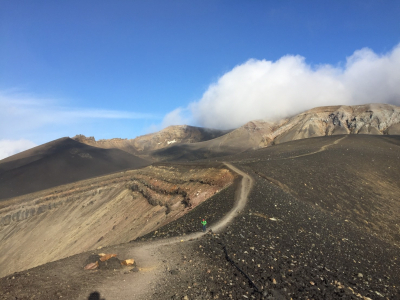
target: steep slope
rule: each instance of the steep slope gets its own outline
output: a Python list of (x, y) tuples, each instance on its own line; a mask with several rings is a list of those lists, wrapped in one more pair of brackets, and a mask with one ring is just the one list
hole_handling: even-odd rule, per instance
[(62, 138), (12, 156), (0, 161), (0, 199), (13, 197), (80, 180), (110, 173), (122, 170), (140, 168), (150, 164), (150, 162), (118, 149), (101, 149), (83, 144), (69, 138)]
[(117, 148), (136, 155), (146, 155), (147, 152), (167, 147), (174, 144), (189, 143), (193, 143), (200, 142), (216, 138), (228, 132), (227, 130), (220, 130), (197, 127), (185, 125), (179, 125), (175, 126), (170, 126), (158, 132), (141, 136), (134, 139), (119, 139), (119, 138), (95, 141), (94, 137), (86, 137), (82, 135), (78, 135), (73, 138), (78, 141), (89, 145), (107, 149), (112, 148)]
[(400, 107), (386, 104), (366, 104), (368, 105), (350, 106), (332, 106), (315, 108), (286, 120), (281, 121), (282, 125), (280, 126), (279, 131), (275, 131), (270, 138), (276, 143), (280, 143), (300, 139), (312, 137), (346, 134), (368, 134), (379, 135), (383, 134), (396, 135), (400, 134)]
[(182, 166), (160, 165), (137, 170), (131, 170), (86, 180), (14, 198), (0, 202), (0, 266), (0, 277), (75, 254), (94, 249), (127, 242), (156, 229), (180, 217), (200, 204), (210, 197), (232, 184), (234, 177), (229, 171), (221, 165), (215, 164), (214, 167), (188, 165)]

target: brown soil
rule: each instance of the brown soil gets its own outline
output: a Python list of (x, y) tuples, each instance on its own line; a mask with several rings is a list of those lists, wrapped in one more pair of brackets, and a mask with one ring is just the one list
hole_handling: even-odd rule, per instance
[[(106, 299), (149, 299), (154, 292), (154, 288), (165, 272), (172, 272), (173, 267), (181, 258), (175, 254), (175, 250), (181, 249), (184, 244), (188, 244), (204, 235), (202, 231), (193, 234), (150, 242), (138, 242), (109, 247), (105, 247), (98, 251), (109, 253), (117, 253), (120, 258), (134, 258), (138, 265), (138, 273), (126, 268), (111, 271), (97, 270), (83, 270), (83, 266), (87, 263), (88, 256), (94, 252), (79, 254), (69, 258), (46, 264), (30, 270), (11, 275), (0, 280), (0, 285), (4, 290), (2, 299), (30, 299), (34, 298), (43, 299), (65, 298), (74, 299), (87, 299), (93, 291), (97, 291)], [(233, 207), (220, 221), (208, 228), (217, 233), (227, 226), (246, 204), (248, 194), (252, 184), (252, 179), (230, 164), (226, 165), (244, 176), (241, 183), (237, 185), (238, 191), (238, 197)], [(225, 190), (213, 197), (222, 198)], [(39, 290), (38, 286), (47, 287)]]
[(211, 196), (229, 186), (235, 177), (221, 164), (214, 167), (188, 165), (174, 166), (165, 164), (138, 170), (127, 171), (79, 182), (4, 201), (0, 204), (0, 250), (3, 254), (0, 258), (0, 277), (9, 274), (92, 249), (127, 242), (163, 226), (177, 219), (203, 202)]

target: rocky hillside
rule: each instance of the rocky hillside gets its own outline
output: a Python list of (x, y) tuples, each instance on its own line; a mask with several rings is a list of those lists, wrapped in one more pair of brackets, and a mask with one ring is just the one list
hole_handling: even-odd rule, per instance
[(350, 106), (334, 106), (320, 107), (309, 110), (295, 116), (272, 123), (260, 120), (256, 121), (252, 121), (220, 138), (221, 145), (232, 145), (232, 143), (241, 147), (246, 147), (256, 149), (275, 144), (296, 140), (313, 137), (347, 134), (369, 134), (380, 135), (384, 134), (393, 135), (400, 135), (400, 107), (386, 104), (366, 104), (368, 105)]
[(184, 160), (189, 160), (198, 159), (237, 153), (247, 150), (261, 148), (276, 144), (297, 140), (314, 137), (348, 134), (396, 135), (400, 135), (400, 107), (386, 104), (366, 104), (368, 105), (350, 106), (331, 106), (315, 108), (289, 118), (280, 120), (274, 123), (261, 120), (251, 121), (241, 127), (226, 134), (220, 137), (209, 141), (187, 145), (175, 145), (171, 147), (154, 151), (153, 156), (160, 160), (169, 160), (173, 159)]
[(195, 143), (210, 140), (221, 136), (230, 131), (219, 130), (183, 125), (179, 125), (177, 126), (170, 126), (158, 132), (141, 136), (134, 139), (122, 139), (118, 138), (110, 139), (104, 139), (96, 141), (94, 137), (86, 137), (83, 135), (78, 135), (73, 138), (75, 140), (85, 144), (101, 148), (117, 148), (133, 154), (144, 154), (147, 152), (167, 147), (171, 145), (185, 143)]
[(285, 120), (278, 122), (279, 126), (274, 130), (272, 134), (265, 136), (264, 143), (268, 145), (271, 142), (278, 143), (312, 137), (346, 134), (367, 134), (380, 135), (384, 134), (393, 135), (400, 135), (400, 107), (386, 104), (366, 104), (368, 105), (350, 106), (332, 106), (315, 108)]
[(132, 170), (78, 182), (7, 200), (0, 202), (0, 251), (2, 255), (0, 259), (0, 277), (89, 250), (130, 241), (177, 219), (200, 204), (207, 199), (230, 185), (235, 176), (222, 165), (211, 167), (189, 165), (183, 166), (159, 165), (137, 170)]

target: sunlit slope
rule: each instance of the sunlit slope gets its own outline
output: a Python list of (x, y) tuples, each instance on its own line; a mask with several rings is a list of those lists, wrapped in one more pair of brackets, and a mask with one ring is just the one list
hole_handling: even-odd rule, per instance
[(7, 200), (0, 202), (0, 266), (0, 277), (85, 251), (111, 245), (127, 242), (158, 228), (178, 218), (232, 183), (234, 176), (225, 168), (219, 165), (213, 167), (164, 165), (155, 167), (153, 166), (138, 170), (126, 171), (78, 182)]

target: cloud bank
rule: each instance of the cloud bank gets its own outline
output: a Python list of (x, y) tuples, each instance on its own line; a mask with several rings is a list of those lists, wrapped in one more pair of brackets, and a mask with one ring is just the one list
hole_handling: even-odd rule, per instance
[(34, 147), (38, 145), (28, 140), (22, 139), (19, 140), (0, 140), (0, 160), (7, 157)]
[[(371, 49), (365, 48), (355, 51), (351, 56), (346, 58), (345, 66), (322, 65), (314, 66), (307, 64), (304, 57), (297, 55), (287, 55), (274, 62), (272, 61), (251, 59), (243, 64), (237, 66), (225, 74), (215, 83), (211, 84), (200, 100), (188, 106), (189, 116), (181, 116), (185, 109), (176, 110), (168, 115), (168, 124), (181, 124), (182, 120), (192, 119), (195, 124), (212, 128), (228, 129), (240, 126), (251, 120), (262, 119), (272, 121), (283, 117), (287, 117), (318, 106), (337, 105), (353, 105), (371, 103), (386, 103), (400, 105), (400, 43), (391, 52), (381, 55), (374, 53)], [(175, 121), (171, 119), (175, 116)]]

